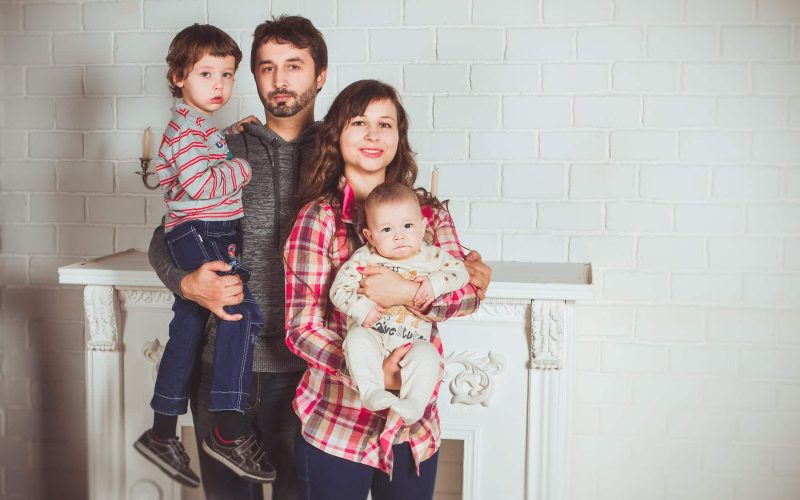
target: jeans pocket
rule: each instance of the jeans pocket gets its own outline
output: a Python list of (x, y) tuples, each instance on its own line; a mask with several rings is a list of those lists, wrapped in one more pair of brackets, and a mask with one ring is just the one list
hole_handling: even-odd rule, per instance
[(196, 229), (190, 225), (184, 229), (179, 226), (166, 235), (166, 240), (173, 262), (184, 271), (193, 271), (209, 260), (209, 256), (203, 243), (202, 237)]
[(214, 221), (208, 224), (207, 235), (214, 237), (229, 237), (235, 235), (239, 227), (238, 220), (232, 220), (230, 221)]

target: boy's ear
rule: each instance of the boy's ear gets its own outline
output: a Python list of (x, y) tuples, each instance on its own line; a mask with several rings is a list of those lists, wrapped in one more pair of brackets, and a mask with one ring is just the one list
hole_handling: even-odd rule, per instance
[(372, 239), (370, 230), (367, 228), (361, 229), (364, 236), (371, 245), (372, 243)]
[(181, 75), (177, 74), (177, 72), (170, 69), (169, 76), (173, 83), (176, 87), (181, 88), (184, 86), (184, 82), (185, 76), (181, 74)]

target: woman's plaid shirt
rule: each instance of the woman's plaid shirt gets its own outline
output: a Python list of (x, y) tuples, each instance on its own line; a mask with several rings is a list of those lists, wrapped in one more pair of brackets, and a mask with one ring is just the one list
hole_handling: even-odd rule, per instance
[[(329, 454), (391, 472), (392, 460), (390, 445), (408, 441), (417, 464), (433, 455), (440, 446), (439, 416), (436, 405), (439, 389), (438, 384), (421, 421), (403, 428), (386, 421), (386, 412), (372, 412), (363, 407), (356, 389), (346, 370), (342, 344), (347, 331), (345, 315), (333, 307), (329, 299), (329, 289), (337, 271), (353, 253), (347, 238), (347, 226), (353, 224), (354, 197), (349, 185), (345, 185), (341, 219), (337, 217), (329, 202), (322, 200), (310, 203), (301, 209), (285, 247), (286, 285), (286, 343), (290, 350), (309, 364), (297, 389), (294, 406), (302, 424), (302, 432), (306, 441)], [(465, 258), (449, 212), (442, 209), (425, 209), (424, 213), (429, 223), (425, 239), (460, 259)], [(426, 316), (433, 321), (440, 321), (451, 317), (467, 315), (477, 310), (479, 303), (474, 286), (468, 285), (462, 289), (442, 296), (435, 301)], [(434, 323), (431, 340), (442, 353), (442, 345)], [(387, 434), (387, 427), (393, 427), (392, 432)]]

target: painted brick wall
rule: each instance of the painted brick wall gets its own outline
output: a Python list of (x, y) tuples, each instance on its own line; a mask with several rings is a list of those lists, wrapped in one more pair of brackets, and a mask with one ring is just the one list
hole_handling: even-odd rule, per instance
[[(170, 104), (163, 60), (171, 36), (190, 22), (211, 22), (239, 39), (247, 60), (253, 23), (271, 13), (301, 13), (311, 18), (326, 34), (331, 54), (329, 78), (320, 100), (320, 117), (337, 91), (360, 77), (382, 78), (400, 88), (412, 118), (412, 139), (422, 165), (422, 185), (434, 165), (441, 169), (441, 194), (449, 198), (463, 241), (493, 260), (593, 262), (597, 300), (579, 306), (577, 407), (573, 449), (572, 500), (793, 499), (800, 497), (800, 73), (800, 1), (791, 0), (417, 0), (375, 2), (360, 0), (157, 0), (28, 2), (7, 0), (0, 4), (2, 84), (0, 158), (0, 498), (85, 498), (85, 454), (82, 298), (79, 289), (57, 286), (57, 266), (131, 247), (144, 248), (163, 210), (159, 194), (144, 190), (135, 171), (143, 127), (163, 128)], [(233, 100), (218, 116), (219, 124), (262, 111), (246, 66), (239, 73)]]

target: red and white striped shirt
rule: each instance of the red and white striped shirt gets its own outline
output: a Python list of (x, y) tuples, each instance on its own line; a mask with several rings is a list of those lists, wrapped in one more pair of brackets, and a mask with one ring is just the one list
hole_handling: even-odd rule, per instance
[(165, 223), (165, 232), (180, 223), (189, 220), (233, 220), (243, 216), (243, 208), (241, 200), (241, 188), (250, 180), (251, 168), (247, 161), (240, 158), (228, 159), (229, 151), (224, 137), (217, 128), (210, 126), (206, 117), (184, 105), (174, 107), (172, 117), (165, 130), (160, 146), (156, 171), (163, 190), (168, 211)]
[[(434, 454), (440, 446), (439, 418), (436, 403), (439, 390), (437, 386), (421, 420), (409, 426), (402, 426), (396, 417), (387, 422), (387, 411), (372, 412), (364, 408), (353, 382), (346, 370), (342, 344), (347, 332), (347, 317), (333, 306), (329, 299), (329, 290), (336, 273), (353, 253), (347, 238), (347, 226), (351, 225), (354, 200), (350, 186), (346, 185), (341, 219), (337, 217), (330, 203), (324, 200), (310, 203), (301, 209), (285, 248), (286, 282), (286, 343), (290, 350), (309, 364), (297, 389), (294, 407), (301, 421), (303, 437), (314, 446), (332, 455), (371, 466), (392, 474), (392, 445), (408, 441), (417, 465)], [(462, 289), (443, 295), (436, 300), (426, 316), (432, 321), (470, 314), (480, 306), (474, 286), (468, 285)], [(425, 239), (460, 259), (464, 257), (451, 217), (445, 209), (423, 210), (429, 222)], [(430, 341), (442, 352), (441, 341), (434, 323)]]

